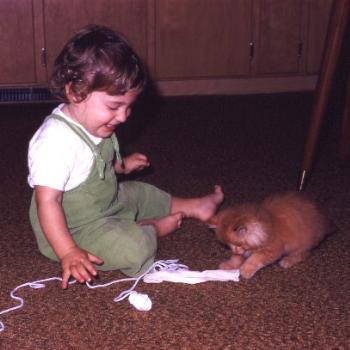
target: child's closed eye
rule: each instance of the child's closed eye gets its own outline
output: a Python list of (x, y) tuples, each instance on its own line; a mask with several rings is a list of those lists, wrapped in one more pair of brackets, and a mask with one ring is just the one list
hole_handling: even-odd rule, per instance
[(117, 111), (120, 107), (119, 105), (117, 106), (106, 106), (110, 109), (109, 110), (113, 111)]

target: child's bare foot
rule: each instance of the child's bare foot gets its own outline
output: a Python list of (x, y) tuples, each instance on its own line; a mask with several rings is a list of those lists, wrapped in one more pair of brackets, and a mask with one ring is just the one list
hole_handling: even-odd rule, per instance
[(203, 197), (186, 199), (178, 198), (172, 198), (172, 212), (183, 212), (186, 217), (198, 219), (202, 221), (206, 221), (210, 218), (216, 213), (217, 209), (224, 200), (224, 194), (220, 185), (216, 185), (213, 192)]
[(224, 194), (220, 185), (215, 185), (214, 190), (214, 192), (206, 196), (199, 199), (199, 204), (197, 210), (197, 218), (203, 221), (206, 221), (216, 213), (218, 207), (220, 206), (224, 199)]
[(171, 233), (181, 227), (182, 221), (184, 215), (182, 212), (178, 212), (165, 217), (152, 219), (141, 220), (137, 223), (140, 225), (153, 225), (156, 229), (158, 236), (161, 237), (165, 236)]

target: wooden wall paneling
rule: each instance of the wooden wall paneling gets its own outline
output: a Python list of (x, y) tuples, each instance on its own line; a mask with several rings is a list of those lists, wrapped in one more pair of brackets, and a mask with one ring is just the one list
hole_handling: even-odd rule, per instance
[(45, 38), (47, 54), (48, 71), (51, 72), (52, 67), (54, 60), (67, 40), (71, 37), (73, 33), (82, 27), (90, 23), (99, 24), (108, 26), (125, 34), (138, 54), (145, 60), (147, 60), (147, 0), (59, 0), (44, 0), (44, 16)]
[(254, 0), (254, 36), (255, 54), (252, 63), (254, 74), (289, 74), (298, 73), (300, 69), (300, 65), (299, 46), (301, 42), (302, 17), (301, 13), (302, 7), (302, 0)]
[(308, 35), (307, 40), (307, 61), (306, 72), (313, 74), (318, 73), (320, 66), (325, 42), (332, 3), (333, 0), (308, 0), (307, 2), (309, 6), (308, 26), (307, 31)]
[(248, 75), (250, 67), (249, 56), (249, 43), (251, 39), (251, 12), (252, 0), (155, 0), (156, 11), (155, 15), (156, 27), (155, 70), (156, 78), (161, 80), (168, 79), (180, 79), (225, 77), (244, 75)]
[(34, 39), (33, 0), (24, 0), (20, 1), (6, 0), (0, 0), (0, 44), (1, 48), (0, 59), (0, 79), (1, 85), (32, 84), (36, 83), (35, 64)]

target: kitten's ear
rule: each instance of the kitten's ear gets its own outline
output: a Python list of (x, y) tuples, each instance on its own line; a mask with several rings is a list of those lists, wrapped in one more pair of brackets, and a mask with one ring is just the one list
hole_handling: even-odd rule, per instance
[(243, 236), (247, 233), (247, 229), (245, 225), (240, 225), (236, 227), (235, 226), (234, 231), (238, 234), (236, 235)]
[(206, 221), (206, 225), (207, 224), (209, 228), (214, 229), (216, 229), (218, 224), (218, 216), (216, 215), (210, 218), (210, 219)]

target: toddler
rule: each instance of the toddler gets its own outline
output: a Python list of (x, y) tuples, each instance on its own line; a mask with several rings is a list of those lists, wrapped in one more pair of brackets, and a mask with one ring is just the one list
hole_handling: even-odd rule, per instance
[(157, 246), (157, 237), (165, 236), (179, 228), (184, 218), (194, 218), (205, 221), (214, 215), (224, 196), (220, 186), (215, 186), (214, 191), (206, 196), (195, 198), (177, 198), (151, 185), (135, 181), (118, 182), (117, 174), (128, 174), (133, 171), (138, 171), (150, 166), (146, 155), (138, 153), (131, 154), (123, 159), (120, 155), (118, 142), (114, 132), (120, 124), (128, 120), (134, 101), (146, 85), (146, 74), (143, 65), (123, 35), (103, 26), (89, 25), (81, 30), (68, 41), (55, 61), (52, 77), (50, 83), (52, 93), (63, 102), (44, 121), (29, 143), (28, 162), (29, 170), (28, 183), (34, 189), (30, 209), (30, 218), (40, 252), (47, 257), (60, 262), (62, 269), (62, 288), (67, 288), (68, 281), (71, 276), (81, 283), (89, 281), (97, 274), (97, 270), (120, 270), (128, 276), (139, 276), (154, 262)]

